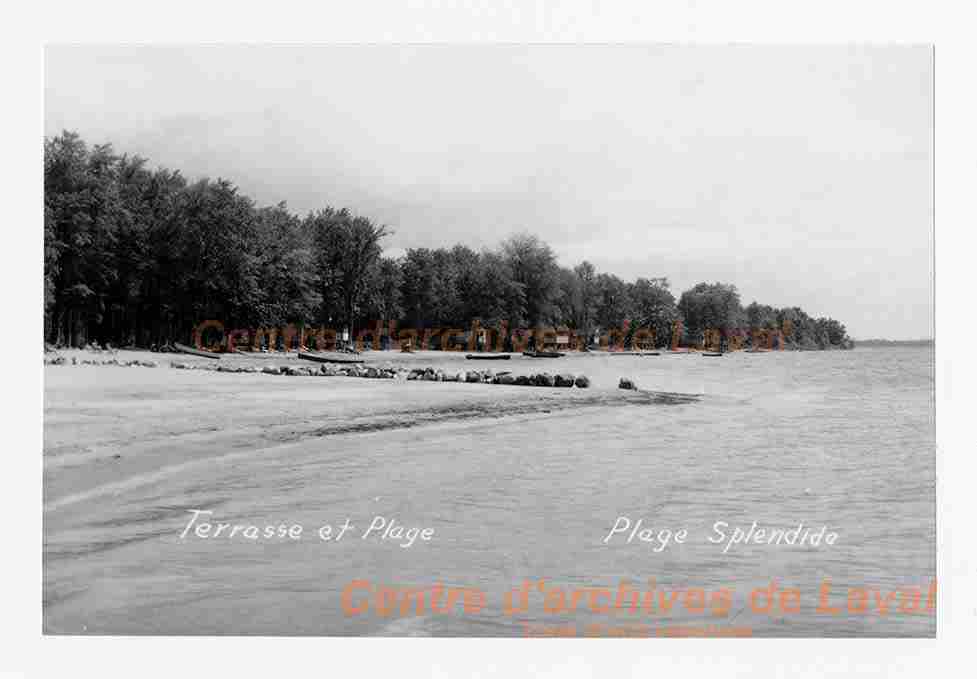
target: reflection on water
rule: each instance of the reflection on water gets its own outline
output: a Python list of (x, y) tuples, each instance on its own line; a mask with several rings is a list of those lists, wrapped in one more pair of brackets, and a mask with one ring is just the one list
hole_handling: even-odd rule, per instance
[[(886, 635), (933, 636), (934, 615), (848, 613), (844, 596), (849, 587), (873, 587), (884, 595), (900, 587), (919, 586), (924, 596), (935, 573), (935, 482), (932, 348), (885, 348), (847, 352), (738, 354), (712, 360), (698, 356), (580, 357), (598, 388), (612, 387), (620, 376), (634, 377), (641, 388), (701, 394), (699, 403), (590, 408), (434, 423), (429, 426), (312, 438), (269, 449), (237, 452), (159, 473), (148, 482), (125, 485), (91, 498), (45, 509), (44, 614), (46, 631), (72, 633), (415, 635), (524, 635), (524, 625), (640, 624), (741, 625), (767, 636)], [(502, 596), (528, 579), (559, 588), (617, 587), (624, 580), (637, 590), (730, 589), (732, 606), (724, 618), (676, 606), (668, 613), (596, 613), (580, 602), (572, 615), (545, 614), (543, 593), (535, 589), (527, 612), (505, 615)], [(485, 608), (477, 614), (344, 615), (340, 598), (344, 586), (357, 579), (381, 585), (471, 587), (487, 593)], [(826, 526), (840, 536), (834, 546), (740, 545), (727, 552), (707, 541), (717, 520), (733, 526)], [(303, 525), (302, 540), (179, 539), (193, 508), (212, 510), (215, 521)], [(648, 543), (603, 540), (618, 516), (643, 519), (648, 528), (688, 529), (688, 541), (657, 552)], [(749, 607), (749, 592), (774, 581), (802, 591), (800, 613), (756, 613)], [(393, 540), (359, 539), (376, 514), (408, 526), (433, 527), (434, 539), (403, 548)], [(348, 520), (355, 526), (339, 543), (318, 540), (317, 527)], [(829, 577), (838, 614), (816, 612), (818, 586)]]

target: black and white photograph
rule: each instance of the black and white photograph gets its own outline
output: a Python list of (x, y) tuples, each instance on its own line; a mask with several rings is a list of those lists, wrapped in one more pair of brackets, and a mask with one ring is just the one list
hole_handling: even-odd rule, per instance
[(973, 25), (962, 3), (862, 0), (642, 3), (596, 0), (387, 0), (145, 4), (48, 0), (11, 18), (5, 38), (3, 315), (4, 451), (0, 484), (0, 677), (230, 677), (325, 676), (485, 678), (968, 676), (977, 613), (972, 405), (977, 396), (972, 299), (977, 141)]
[(934, 637), (937, 628), (933, 217), (934, 51), (928, 45), (308, 45), (48, 45), (44, 57), (44, 220), (43, 631), (49, 635), (181, 635), (517, 637)]

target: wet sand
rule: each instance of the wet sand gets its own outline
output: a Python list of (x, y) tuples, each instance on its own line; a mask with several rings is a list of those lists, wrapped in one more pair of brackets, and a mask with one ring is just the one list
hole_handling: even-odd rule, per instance
[[(827, 576), (842, 606), (846, 587), (919, 588), (925, 593), (935, 572), (932, 351), (888, 350), (648, 357), (589, 354), (539, 360), (520, 357), (490, 365), (455, 354), (365, 353), (367, 365), (586, 374), (591, 389), (533, 387), (341, 377), (310, 377), (170, 369), (169, 361), (205, 365), (207, 358), (119, 351), (118, 359), (159, 360), (160, 367), (45, 366), (44, 475), (44, 631), (53, 634), (222, 634), (524, 636), (527, 625), (609, 623), (609, 616), (580, 611), (572, 617), (544, 615), (538, 598), (524, 615), (507, 616), (498, 607), (503, 594), (530, 578), (563, 587), (616, 586), (623, 581), (662, 588), (730, 588), (734, 593), (729, 615), (637, 615), (623, 621), (645, 624), (746, 625), (758, 636), (932, 636), (936, 624), (933, 615), (819, 614), (806, 606), (800, 615), (750, 614), (747, 594), (773, 580), (800, 588), (808, 605)], [(342, 591), (353, 579), (415, 587), (441, 583), (482, 588), (493, 604), (479, 615), (347, 616), (341, 607)], [(825, 525), (840, 536), (833, 547), (750, 545), (724, 552), (707, 539), (716, 520), (784, 528)], [(193, 509), (212, 511), (215, 521), (305, 525), (311, 536), (297, 543), (180, 539)], [(356, 536), (339, 544), (323, 543), (313, 534), (317, 526), (351, 520), (361, 533), (376, 515), (435, 530), (434, 540), (410, 547)], [(657, 553), (647, 545), (602, 541), (620, 516), (644, 519), (647, 526), (689, 529), (690, 541)], [(221, 361), (260, 366), (299, 360), (237, 357)], [(618, 390), (620, 377), (634, 378), (642, 392)], [(85, 359), (108, 360), (107, 354), (84, 354)]]
[[(114, 353), (72, 350), (59, 352), (69, 360), (76, 358), (79, 365), (49, 366), (45, 370), (44, 464), (44, 507), (54, 509), (94, 495), (100, 488), (107, 492), (127, 479), (145, 475), (173, 465), (331, 435), (412, 428), (446, 422), (487, 419), (528, 418), (549, 413), (614, 405), (631, 406), (666, 405), (688, 402), (694, 395), (654, 391), (626, 392), (607, 382), (585, 389), (417, 381), (372, 379), (338, 376), (293, 376), (172, 369), (171, 361), (202, 368), (219, 362), (197, 356), (122, 350)], [(557, 359), (536, 359), (514, 356), (510, 361), (490, 363), (466, 360), (461, 352), (422, 352), (364, 352), (360, 357), (367, 366), (387, 366), (406, 369), (429, 366), (451, 372), (472, 370), (531, 374), (537, 372), (584, 374), (593, 366), (589, 355), (573, 355)], [(225, 355), (219, 365), (258, 367), (294, 365), (319, 369), (319, 364), (301, 360), (293, 354)], [(158, 368), (80, 365), (84, 360), (106, 361), (157, 361)]]

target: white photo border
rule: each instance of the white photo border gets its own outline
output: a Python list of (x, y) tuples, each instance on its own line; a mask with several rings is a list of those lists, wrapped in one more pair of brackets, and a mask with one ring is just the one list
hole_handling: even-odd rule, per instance
[[(977, 143), (973, 64), (977, 63), (972, 12), (965, 3), (862, 0), (803, 2), (756, 0), (703, 0), (684, 3), (544, 1), (260, 2), (171, 2), (149, 5), (115, 1), (68, 2), (59, 0), (8, 9), (3, 53), (7, 74), (4, 118), (10, 153), (3, 168), (5, 195), (15, 205), (7, 226), (3, 273), (3, 308), (12, 331), (4, 333), (8, 345), (3, 407), (14, 436), (4, 454), (1, 495), (5, 520), (0, 671), (21, 671), (27, 676), (282, 676), (312, 673), (364, 676), (671, 676), (827, 677), (863, 674), (956, 676), (973, 672), (970, 651), (977, 617), (974, 538), (970, 523), (975, 512), (973, 437), (966, 426), (974, 402), (973, 315), (965, 297), (973, 290), (972, 267)], [(939, 623), (937, 640), (550, 640), (282, 638), (77, 638), (41, 636), (41, 573), (42, 325), (42, 241), (43, 44), (54, 43), (186, 43), (596, 43), (935, 44), (935, 122), (937, 429)]]

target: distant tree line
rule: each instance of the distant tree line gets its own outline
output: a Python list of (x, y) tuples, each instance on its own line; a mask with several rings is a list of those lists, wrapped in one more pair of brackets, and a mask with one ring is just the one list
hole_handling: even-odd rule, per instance
[(376, 321), (412, 328), (450, 327), (466, 329), (475, 321), (488, 328), (506, 322), (509, 328), (565, 327), (584, 339), (616, 328), (631, 341), (637, 328), (652, 329), (658, 347), (677, 339), (684, 345), (701, 344), (712, 331), (725, 343), (737, 337), (749, 347), (759, 332), (788, 348), (826, 348), (851, 346), (844, 326), (831, 318), (812, 318), (799, 308), (778, 309), (753, 302), (744, 308), (734, 285), (699, 283), (676, 300), (665, 277), (642, 277), (630, 283), (585, 261), (572, 268), (560, 266), (551, 247), (532, 234), (513, 235), (494, 249), (476, 251), (464, 245), (436, 249), (413, 248), (397, 259), (383, 255), (383, 241), (389, 229), (349, 210), (326, 207), (300, 218), (281, 204), (262, 208), (224, 179), (188, 181), (179, 171), (149, 168), (145, 158), (116, 153), (110, 145), (88, 146), (76, 133), (66, 132), (44, 141), (44, 213), (45, 336), (50, 343), (78, 346), (91, 342), (146, 346), (189, 340), (194, 327), (203, 320), (218, 319), (228, 327), (264, 329), (292, 324), (354, 329)]
[(931, 338), (924, 338), (908, 340), (895, 340), (880, 338), (873, 338), (871, 339), (863, 339), (858, 341), (859, 347), (899, 347), (904, 346), (908, 347), (931, 346), (935, 346), (935, 340)]

